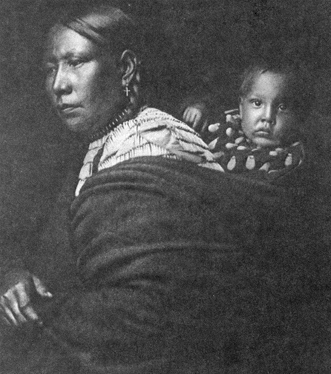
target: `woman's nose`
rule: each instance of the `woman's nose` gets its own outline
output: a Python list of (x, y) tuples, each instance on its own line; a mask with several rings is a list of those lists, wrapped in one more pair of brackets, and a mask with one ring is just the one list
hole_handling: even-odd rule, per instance
[(67, 94), (71, 92), (71, 85), (70, 80), (67, 73), (63, 67), (59, 66), (59, 67), (54, 78), (53, 85), (53, 90), (54, 94), (58, 96), (60, 95)]

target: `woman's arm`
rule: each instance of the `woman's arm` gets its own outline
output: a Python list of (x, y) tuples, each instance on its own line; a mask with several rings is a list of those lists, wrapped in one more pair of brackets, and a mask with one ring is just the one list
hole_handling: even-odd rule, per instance
[(1, 229), (0, 240), (0, 317), (4, 323), (14, 326), (21, 326), (30, 321), (41, 323), (40, 319), (32, 303), (39, 302), (42, 298), (47, 300), (51, 297), (42, 280), (31, 273), (30, 267), (26, 263), (27, 258), (31, 262), (40, 260), (38, 258), (34, 259), (36, 246), (39, 241), (39, 235), (43, 228), (54, 202), (54, 197), (58, 191), (63, 177), (61, 168), (65, 170), (62, 166), (63, 156), (57, 152), (58, 159), (53, 153), (55, 148), (45, 145), (41, 160), (35, 158), (31, 159), (28, 155), (24, 154), (25, 160), (22, 155), (11, 160), (11, 169), (10, 178), (1, 178), (0, 195), (1, 199), (0, 214), (0, 225)]

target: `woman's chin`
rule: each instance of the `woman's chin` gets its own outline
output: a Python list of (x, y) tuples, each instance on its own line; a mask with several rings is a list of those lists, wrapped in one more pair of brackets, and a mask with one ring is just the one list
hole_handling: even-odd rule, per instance
[(62, 121), (68, 130), (75, 133), (85, 135), (91, 132), (91, 126), (85, 122), (81, 121), (80, 118), (62, 118)]

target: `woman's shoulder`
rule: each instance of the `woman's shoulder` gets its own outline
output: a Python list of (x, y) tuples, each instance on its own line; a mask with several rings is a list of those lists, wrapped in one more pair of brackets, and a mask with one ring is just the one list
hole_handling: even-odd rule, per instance
[(221, 171), (221, 167), (215, 162), (211, 153), (207, 145), (196, 132), (184, 123), (171, 115), (158, 109), (147, 107), (139, 113), (137, 117), (125, 123), (113, 132), (106, 141), (104, 147), (102, 156), (100, 160), (99, 170), (112, 166), (120, 162), (128, 160), (132, 158), (146, 156), (161, 156), (190, 161), (196, 164)]
[(197, 132), (181, 121), (169, 114), (160, 110), (153, 108), (147, 108), (136, 118), (137, 124), (137, 134), (150, 142), (169, 149), (179, 149), (179, 143), (184, 148), (184, 142), (186, 146), (192, 145), (208, 151), (208, 147)]
[(165, 129), (167, 129), (170, 131), (181, 131), (186, 134), (190, 134), (195, 137), (200, 138), (200, 135), (194, 130), (186, 124), (172, 115), (166, 112), (160, 110), (156, 108), (148, 107), (137, 116), (135, 120), (138, 124), (140, 133)]

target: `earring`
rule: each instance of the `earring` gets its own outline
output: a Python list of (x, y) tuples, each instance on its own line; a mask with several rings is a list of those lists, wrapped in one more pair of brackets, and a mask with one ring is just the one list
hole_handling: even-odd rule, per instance
[(125, 95), (128, 99), (130, 92), (130, 90), (128, 86), (128, 84), (126, 81), (125, 88), (123, 89), (125, 93)]

